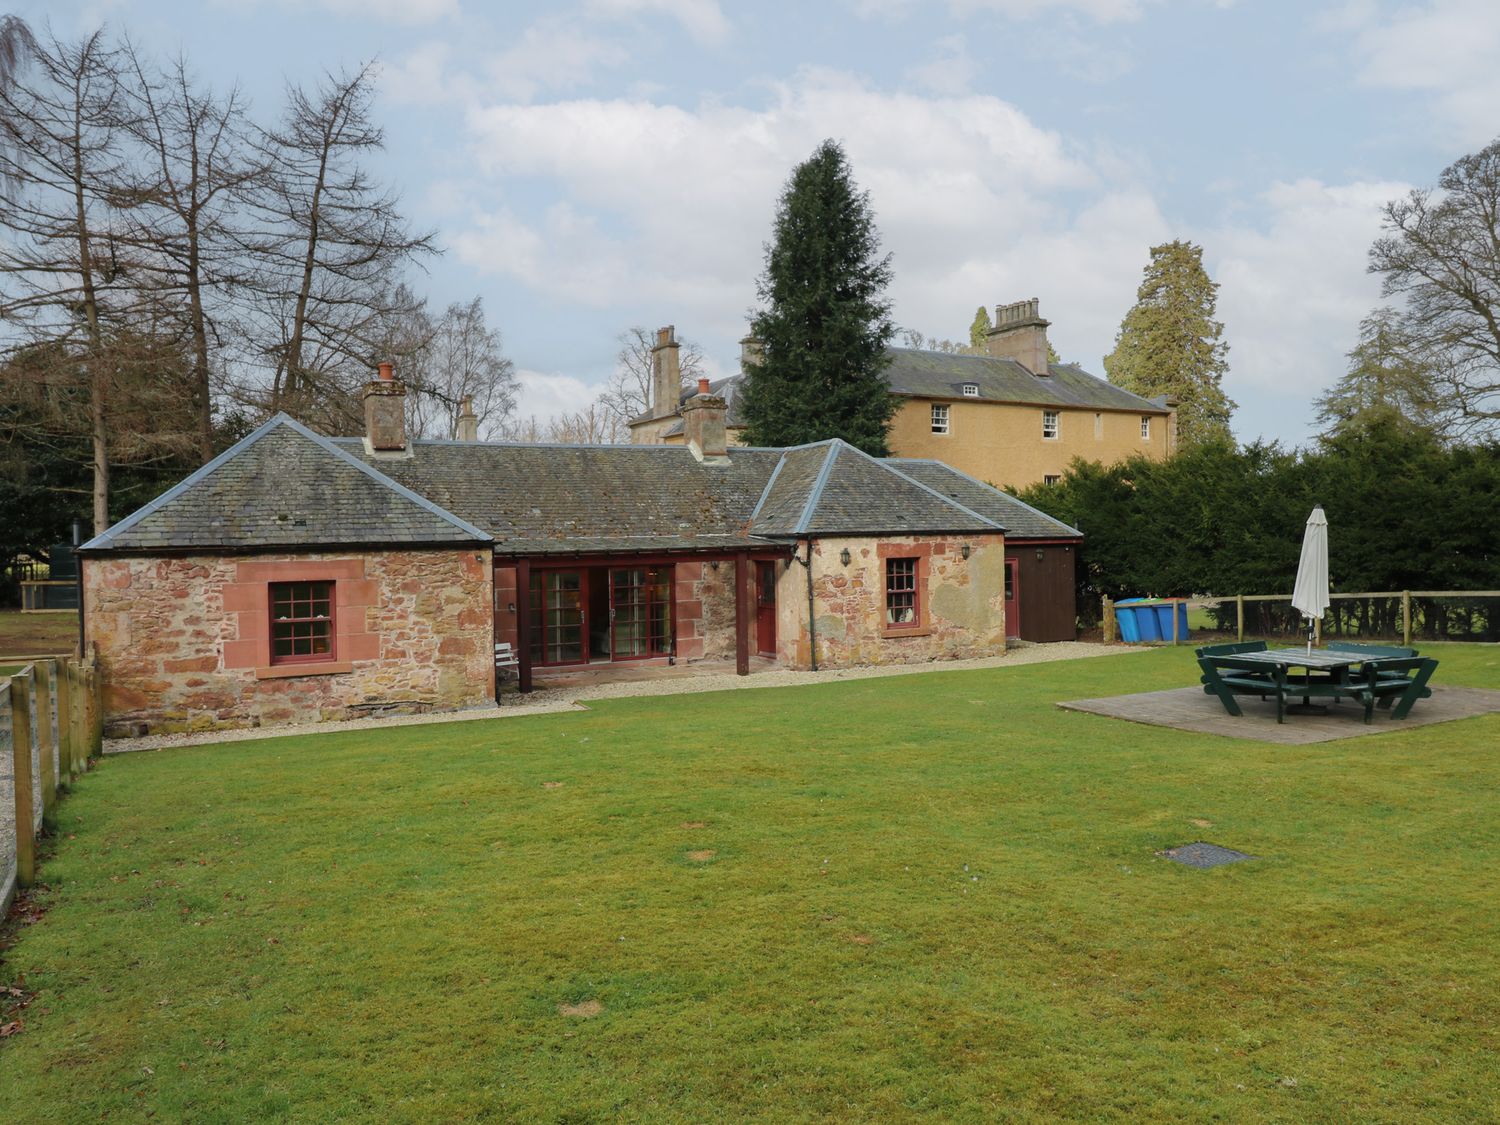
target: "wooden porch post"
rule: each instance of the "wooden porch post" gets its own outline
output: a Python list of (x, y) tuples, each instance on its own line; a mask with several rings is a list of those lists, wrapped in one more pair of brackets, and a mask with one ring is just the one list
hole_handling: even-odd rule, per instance
[(523, 557), (516, 560), (516, 613), (517, 633), (518, 691), (529, 694), (532, 690), (532, 664), (530, 638), (530, 562)]
[(749, 599), (747, 591), (752, 571), (748, 553), (742, 551), (735, 556), (735, 618), (736, 640), (736, 671), (739, 676), (749, 675)]

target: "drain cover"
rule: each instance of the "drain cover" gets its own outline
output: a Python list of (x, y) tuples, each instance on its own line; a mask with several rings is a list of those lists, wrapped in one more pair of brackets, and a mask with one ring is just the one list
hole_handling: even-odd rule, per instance
[(1182, 864), (1198, 868), (1208, 868), (1258, 858), (1253, 856), (1206, 842), (1195, 842), (1162, 851), (1156, 854)]

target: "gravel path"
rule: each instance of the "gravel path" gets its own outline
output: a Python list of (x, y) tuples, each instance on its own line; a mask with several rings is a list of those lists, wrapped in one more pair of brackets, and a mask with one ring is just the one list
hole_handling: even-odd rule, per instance
[(1030, 664), (1146, 651), (1144, 647), (1077, 642), (1061, 642), (1042, 645), (1023, 645), (1009, 650), (1002, 656), (968, 660), (809, 672), (769, 670), (742, 677), (732, 673), (674, 677), (535, 691), (524, 703), (491, 704), (458, 711), (289, 725), (275, 727), (104, 740), (104, 753), (111, 754), (305, 734), (514, 717), (585, 710), (587, 701), (632, 696), (661, 696), (731, 690), (749, 690), (881, 677), (976, 669), (1002, 669)]

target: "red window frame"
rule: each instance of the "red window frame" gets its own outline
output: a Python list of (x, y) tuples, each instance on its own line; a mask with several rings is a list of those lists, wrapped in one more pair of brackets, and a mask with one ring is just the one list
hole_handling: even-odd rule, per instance
[[(335, 582), (331, 580), (268, 583), (269, 645), (271, 665), (324, 663), (336, 660), (337, 643)], [(289, 642), (291, 652), (277, 652), (284, 642)]]
[[(918, 556), (886, 557), (885, 578), (885, 629), (908, 629), (920, 627), (922, 618), (920, 588), (921, 561)], [(895, 615), (909, 609), (911, 619), (902, 621), (895, 620)]]

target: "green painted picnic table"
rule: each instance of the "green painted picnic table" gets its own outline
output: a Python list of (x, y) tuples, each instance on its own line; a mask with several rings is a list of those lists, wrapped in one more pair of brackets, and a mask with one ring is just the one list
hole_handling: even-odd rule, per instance
[[(1417, 699), (1432, 695), (1427, 683), (1438, 661), (1420, 658), (1415, 650), (1404, 650), (1404, 655), (1386, 655), (1380, 650), (1293, 647), (1244, 651), (1218, 655), (1205, 650), (1199, 661), (1206, 693), (1217, 695), (1231, 714), (1241, 714), (1233, 695), (1256, 695), (1277, 700), (1277, 722), (1283, 722), (1286, 713), (1314, 709), (1313, 699), (1353, 699), (1364, 703), (1366, 723), (1372, 721), (1375, 706), (1388, 707), (1395, 703), (1391, 718), (1404, 719)], [(1302, 698), (1302, 706), (1287, 707), (1287, 698)], [(1293, 670), (1302, 670), (1300, 678), (1292, 676)]]

